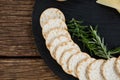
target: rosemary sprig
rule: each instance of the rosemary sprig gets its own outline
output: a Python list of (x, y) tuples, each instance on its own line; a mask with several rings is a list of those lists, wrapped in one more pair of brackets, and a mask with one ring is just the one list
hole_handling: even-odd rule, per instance
[(104, 38), (100, 39), (102, 38), (98, 35), (97, 28), (96, 26), (94, 30), (92, 26), (82, 26), (81, 23), (83, 22), (79, 21), (78, 21), (74, 19), (72, 19), (72, 20), (67, 23), (69, 24), (67, 24), (69, 29), (68, 29), (71, 34), (72, 32), (72, 37), (77, 37), (79, 41), (80, 41), (89, 49), (90, 53), (94, 54), (99, 57), (101, 57), (107, 59), (111, 58), (113, 53), (114, 54), (115, 54), (120, 52), (120, 48), (117, 48), (113, 50), (108, 51), (108, 50), (105, 44), (104, 43)]
[(109, 54), (113, 55), (116, 54), (120, 54), (120, 47), (116, 48), (111, 50), (109, 50)]

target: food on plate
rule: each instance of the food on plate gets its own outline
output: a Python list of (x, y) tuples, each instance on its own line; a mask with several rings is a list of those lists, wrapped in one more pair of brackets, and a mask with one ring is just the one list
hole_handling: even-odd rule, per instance
[(47, 22), (51, 19), (60, 19), (64, 21), (65, 23), (65, 16), (64, 15), (59, 9), (55, 8), (49, 8), (44, 11), (43, 12), (40, 17), (40, 24), (42, 28), (43, 28), (46, 23), (47, 25)]
[(103, 5), (114, 8), (114, 9), (118, 10), (119, 13), (120, 11), (119, 12), (120, 8), (120, 0), (97, 0), (96, 2)]
[(67, 26), (63, 20), (59, 19), (50, 19), (47, 24), (44, 25), (44, 28), (42, 28), (42, 32), (45, 39), (46, 36), (49, 32), (50, 31), (54, 28), (58, 28), (65, 29), (67, 30)]
[(89, 50), (90, 54), (90, 55), (94, 56), (93, 55), (100, 57), (98, 58), (108, 59), (115, 56), (115, 55), (119, 55), (120, 51), (120, 47), (117, 47), (110, 50), (108, 49), (104, 41), (104, 38), (101, 38), (101, 37), (98, 32), (98, 28), (96, 27), (90, 26), (86, 26), (82, 25), (82, 22), (78, 20), (74, 19), (71, 20), (67, 23), (68, 27), (68, 31), (70, 32), (72, 37), (76, 39), (81, 43)]
[(115, 69), (115, 64), (116, 58), (112, 58), (104, 62), (101, 69), (102, 69), (102, 74), (105, 80), (120, 80), (120, 78)]
[(77, 76), (79, 79), (80, 80), (88, 80), (87, 73), (87, 69), (90, 64), (94, 61), (96, 60), (93, 58), (87, 58), (78, 63), (78, 65), (76, 69)]
[(68, 61), (72, 55), (77, 54), (75, 53), (79, 53), (82, 52), (78, 49), (74, 48), (71, 49), (71, 47), (69, 50), (65, 51), (62, 55), (60, 59), (60, 64), (63, 69), (66, 73), (70, 74), (68, 68)]
[[(77, 23), (75, 23), (80, 21), (75, 21), (74, 19), (72, 23), (72, 20), (70, 24), (71, 26), (72, 24), (71, 29), (68, 29), (66, 24), (64, 15), (59, 9), (53, 8), (49, 8), (42, 13), (40, 19), (40, 24), (42, 28), (42, 33), (45, 40), (46, 45), (49, 51), (50, 51), (50, 55), (52, 56), (65, 72), (76, 77), (80, 80), (120, 80), (120, 57), (118, 58), (109, 58), (111, 57), (111, 53), (114, 54), (112, 53), (120, 52), (119, 49), (119, 48), (112, 51), (107, 51), (107, 49), (105, 45), (104, 44), (104, 39), (101, 39), (99, 35), (98, 37), (97, 31), (90, 27), (89, 28), (84, 26), (84, 27), (80, 25)], [(80, 47), (73, 41), (68, 30), (70, 30), (74, 32), (73, 34), (80, 38), (80, 37), (85, 38), (81, 40), (84, 42), (86, 42), (87, 46), (89, 46), (91, 50), (93, 50), (95, 53), (97, 55), (104, 58), (108, 59), (109, 60), (101, 59), (96, 59), (92, 58), (86, 53), (81, 51)], [(84, 30), (86, 27), (89, 32), (84, 31)], [(91, 36), (92, 34), (93, 38), (91, 39)], [(78, 32), (81, 31), (81, 33)], [(89, 34), (89, 35), (87, 34), (88, 32)], [(87, 36), (87, 37), (84, 36), (88, 35)], [(89, 37), (90, 39), (88, 39)], [(77, 31), (74, 31), (75, 30)]]
[(50, 43), (50, 44), (48, 48), (50, 51), (50, 53), (55, 60), (55, 53), (54, 55), (55, 51), (59, 45), (65, 42), (67, 42), (71, 41), (71, 37), (70, 39), (67, 35), (61, 35), (57, 37)]
[(68, 31), (63, 29), (56, 28), (52, 30), (47, 34), (45, 41), (46, 39), (46, 46), (49, 48), (50, 43), (57, 37), (61, 35), (66, 36), (70, 38), (71, 38), (71, 37)]
[(103, 76), (102, 75), (101, 67), (105, 60), (101, 59), (100, 60), (96, 60), (94, 61), (88, 66), (87, 71), (88, 80), (104, 80)]
[(117, 58), (115, 62), (115, 66), (116, 72), (117, 72), (119, 77), (120, 77), (120, 57), (118, 58)]
[(87, 53), (82, 52), (78, 52), (80, 53), (77, 53), (71, 56), (71, 57), (68, 62), (68, 67), (69, 73), (70, 73), (75, 77), (77, 77), (77, 74), (74, 72), (76, 72), (76, 68), (79, 62), (82, 61), (82, 60), (90, 57)]
[(68, 23), (68, 25), (69, 29), (68, 27), (69, 32), (73, 35), (72, 36), (78, 39), (78, 41), (82, 42), (91, 53), (90, 54), (98, 56), (98, 57), (107, 59), (110, 58), (111, 55), (109, 54), (112, 52), (109, 52), (105, 44), (104, 43), (104, 38), (101, 38), (98, 33), (97, 27), (93, 28), (92, 26), (85, 26), (81, 25), (81, 22), (77, 20), (73, 19)]
[(60, 64), (60, 59), (63, 53), (67, 50), (72, 49), (70, 48), (75, 48), (77, 49), (75, 50), (80, 49), (79, 46), (72, 41), (68, 41), (70, 42), (64, 42), (59, 45), (56, 49), (54, 54), (55, 56), (56, 61)]

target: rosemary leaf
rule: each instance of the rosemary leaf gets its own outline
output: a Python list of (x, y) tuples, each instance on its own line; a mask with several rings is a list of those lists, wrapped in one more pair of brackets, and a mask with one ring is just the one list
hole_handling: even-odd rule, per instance
[[(68, 32), (69, 30), (70, 34), (71, 32), (73, 37), (77, 37), (79, 41), (83, 43), (89, 50), (91, 53), (99, 57), (106, 58), (104, 59), (109, 59), (111, 56), (112, 51), (110, 52), (108, 52), (106, 45), (104, 43), (104, 38), (100, 39), (102, 38), (98, 35), (97, 28), (96, 26), (94, 30), (92, 26), (84, 26), (80, 24), (83, 22), (79, 21), (78, 21), (74, 19), (70, 20), (72, 21), (69, 21), (67, 25), (68, 25)], [(116, 52), (120, 52), (120, 48), (119, 50)], [(115, 51), (113, 51), (115, 54), (116, 49)]]
[(110, 50), (108, 50), (104, 42), (104, 38), (101, 38), (98, 33), (97, 29), (97, 25), (95, 28), (91, 26), (86, 26), (80, 25), (84, 22), (82, 21), (78, 21), (74, 19), (70, 20), (72, 21), (69, 21), (67, 25), (68, 25), (68, 30), (72, 35), (73, 38), (76, 37), (78, 38), (78, 41), (82, 42), (84, 46), (86, 46), (90, 52), (91, 55), (93, 55), (93, 54), (99, 57), (106, 58), (104, 59), (108, 59), (112, 57), (113, 57), (114, 54), (120, 54), (120, 47)]
[(109, 52), (111, 55), (116, 54), (120, 54), (120, 47), (119, 47), (117, 48), (116, 48), (112, 50), (109, 51)]

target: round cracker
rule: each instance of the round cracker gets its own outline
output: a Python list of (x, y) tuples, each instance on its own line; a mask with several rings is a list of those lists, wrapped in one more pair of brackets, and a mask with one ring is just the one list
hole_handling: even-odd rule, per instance
[(53, 28), (57, 28), (66, 29), (67, 31), (67, 26), (63, 20), (59, 19), (50, 19), (47, 24), (46, 23), (42, 29), (42, 33), (44, 37), (48, 34), (48, 32), (52, 30)]
[(47, 20), (58, 18), (56, 19), (60, 19), (64, 21), (65, 23), (65, 16), (64, 15), (59, 9), (55, 8), (49, 8), (44, 11), (43, 12), (40, 17), (40, 24), (43, 29), (44, 25), (49, 21)]
[(68, 68), (68, 64), (67, 66), (69, 58), (73, 55), (82, 51), (79, 50), (81, 49), (71, 48), (70, 49), (65, 51), (62, 55), (60, 59), (60, 65), (61, 65), (63, 70), (67, 73), (70, 74)]
[(55, 59), (55, 57), (53, 53), (54, 53), (57, 47), (61, 44), (65, 42), (68, 42), (72, 40), (72, 39), (65, 35), (61, 35), (57, 37), (49, 44), (51, 45), (48, 45), (48, 48), (50, 51), (51, 56)]
[(87, 71), (87, 76), (88, 80), (104, 80), (101, 69), (102, 64), (106, 61), (102, 59), (99, 60), (96, 60), (94, 61), (88, 66)]
[(115, 67), (116, 71), (117, 72), (119, 77), (120, 77), (120, 56), (116, 59), (115, 63)]
[(74, 72), (76, 72), (76, 68), (79, 62), (87, 58), (91, 58), (90, 57), (87, 53), (81, 52), (79, 53), (77, 53), (71, 56), (68, 61), (68, 69), (70, 74), (71, 74), (75, 77), (77, 77), (76, 73)]
[(76, 69), (77, 76), (79, 79), (80, 80), (88, 80), (87, 76), (86, 72), (87, 74), (86, 70), (87, 72), (87, 67), (94, 61), (96, 60), (93, 58), (87, 58), (83, 60), (79, 63), (78, 64), (77, 68)]
[(60, 64), (60, 59), (63, 53), (67, 50), (72, 49), (70, 48), (75, 48), (80, 50), (79, 46), (72, 41), (68, 41), (70, 42), (65, 42), (59, 45), (56, 49), (54, 54), (55, 56), (56, 61)]
[(68, 31), (63, 29), (61, 29), (55, 28), (51, 30), (47, 35), (45, 39), (46, 39), (46, 42), (47, 48), (53, 40), (57, 37), (61, 35), (66, 36), (71, 39), (71, 37)]
[(120, 79), (115, 70), (115, 66), (114, 68), (116, 58), (112, 58), (103, 63), (101, 70), (102, 68), (102, 74), (105, 80), (120, 80)]

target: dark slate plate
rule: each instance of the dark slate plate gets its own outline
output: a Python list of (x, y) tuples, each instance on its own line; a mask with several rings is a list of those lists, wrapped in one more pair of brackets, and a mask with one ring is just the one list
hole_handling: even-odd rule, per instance
[[(99, 32), (101, 36), (105, 38), (105, 42), (107, 45), (108, 49), (111, 49), (120, 46), (120, 14), (115, 10), (111, 8), (106, 7), (95, 3), (97, 1), (95, 0), (69, 0), (65, 2), (58, 2), (55, 0), (36, 0), (33, 12), (32, 19), (33, 32), (34, 34), (36, 44), (39, 51), (42, 57), (50, 68), (51, 69), (52, 69), (55, 74), (59, 76), (62, 80), (78, 80), (70, 75), (66, 74), (56, 62), (57, 61), (54, 61), (50, 55), (48, 50), (47, 49), (45, 45), (45, 41), (42, 35), (41, 28), (39, 24), (39, 17), (44, 10), (50, 7), (55, 7), (60, 9), (65, 15), (67, 20), (69, 20), (73, 18), (81, 20), (84, 20), (84, 24), (87, 25), (91, 25), (95, 26), (98, 25)], [(76, 41), (76, 43), (80, 43), (78, 42)]]

